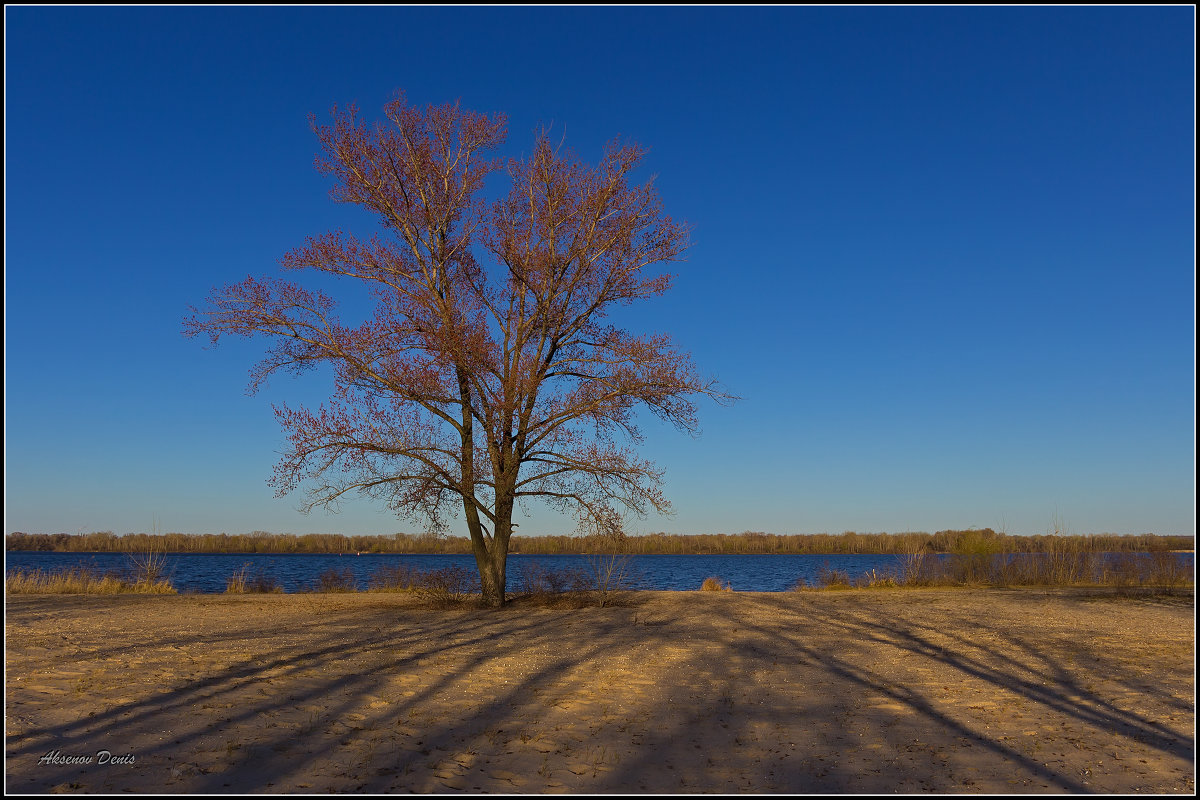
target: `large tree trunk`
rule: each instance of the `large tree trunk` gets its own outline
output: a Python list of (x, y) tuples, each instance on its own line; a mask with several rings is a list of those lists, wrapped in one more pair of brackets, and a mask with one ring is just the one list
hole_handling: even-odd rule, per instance
[(483, 603), (487, 606), (495, 608), (503, 606), (505, 601), (505, 594), (503, 580), (503, 566), (500, 567), (500, 576), (497, 575), (494, 555), (485, 548), (475, 546), (474, 553), (481, 580), (482, 596)]
[(461, 437), (463, 458), (462, 463), (462, 484), (466, 489), (462, 496), (467, 523), (481, 584), (482, 598), (485, 605), (496, 608), (504, 606), (506, 584), (505, 567), (508, 539), (511, 533), (511, 516), (513, 504), (510, 495), (506, 503), (501, 503), (497, 492), (496, 514), (491, 541), (486, 538), (473, 493), (475, 488), (475, 473), (473, 461), (473, 418), (471, 414), (471, 392), (466, 370), (459, 366), (457, 373), (460, 396), (462, 400), (462, 418)]
[(507, 541), (502, 541), (498, 538), (494, 538), (491, 544), (482, 554), (477, 550), (475, 554), (480, 573), (484, 604), (490, 607), (497, 608), (502, 607), (506, 601), (506, 575)]
[(472, 547), (480, 577), (483, 603), (492, 608), (502, 607), (506, 601), (506, 563), (512, 529), (511, 519), (514, 503), (510, 501), (497, 503), (495, 525), (490, 542), (484, 537), (477, 511), (471, 503), (467, 505), (468, 527), (471, 533)]
[(507, 540), (504, 548), (497, 547), (497, 539), (493, 537), (490, 545), (483, 532), (482, 524), (477, 510), (472, 500), (464, 497), (464, 506), (470, 538), (480, 580), (483, 600), (484, 604), (493, 607), (501, 607), (505, 601), (504, 564), (507, 552)]

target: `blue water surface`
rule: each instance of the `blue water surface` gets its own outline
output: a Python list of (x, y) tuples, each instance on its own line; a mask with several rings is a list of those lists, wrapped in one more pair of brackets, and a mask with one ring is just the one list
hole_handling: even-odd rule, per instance
[[(902, 555), (799, 555), (795, 554), (741, 555), (628, 555), (630, 572), (638, 588), (658, 590), (696, 590), (708, 576), (716, 576), (737, 591), (785, 591), (802, 579), (812, 584), (823, 567), (843, 571), (853, 579), (873, 569), (881, 573), (895, 566)], [(351, 571), (359, 588), (365, 589), (372, 574), (382, 567), (409, 566), (424, 572), (456, 565), (476, 574), (474, 557), (467, 555), (337, 554), (188, 554), (166, 554), (166, 574), (179, 592), (223, 593), (228, 578), (247, 564), (251, 576), (259, 572), (274, 577), (286, 592), (300, 591), (313, 584), (321, 573), (331, 569), (341, 572)], [(137, 572), (132, 556), (120, 553), (64, 553), (14, 551), (6, 553), (6, 570), (21, 569), (55, 570), (78, 567), (130, 576)], [(507, 566), (509, 591), (519, 590), (525, 570), (536, 565), (557, 571), (593, 571), (604, 556), (510, 554)]]
[[(821, 570), (837, 570), (853, 581), (872, 571), (881, 575), (894, 571), (905, 556), (897, 555), (722, 554), (704, 555), (627, 555), (629, 587), (656, 590), (697, 590), (708, 576), (717, 577), (737, 591), (785, 591), (801, 580), (815, 585)], [(478, 575), (473, 555), (339, 554), (165, 554), (166, 575), (179, 592), (219, 593), (225, 591), (227, 579), (245, 566), (250, 577), (260, 573), (272, 577), (287, 593), (311, 589), (321, 574), (330, 570), (351, 573), (358, 588), (366, 589), (371, 576), (381, 569), (400, 567), (425, 572), (456, 566)], [(6, 570), (37, 569), (51, 571), (80, 567), (102, 574), (113, 573), (131, 577), (137, 573), (134, 557), (124, 553), (67, 553), (16, 551), (6, 553)], [(525, 575), (542, 568), (566, 574), (575, 570), (591, 577), (605, 568), (607, 556), (510, 554), (507, 565), (508, 591), (520, 592)], [(1191, 553), (1178, 555), (1186, 569), (1194, 569)]]

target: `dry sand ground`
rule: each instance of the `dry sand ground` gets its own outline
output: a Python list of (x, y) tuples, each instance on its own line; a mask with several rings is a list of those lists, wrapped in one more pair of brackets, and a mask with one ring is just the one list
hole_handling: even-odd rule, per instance
[[(501, 611), (420, 609), (402, 595), (152, 596), (17, 596), (7, 598), (6, 775), (7, 791), (264, 792), (928, 792), (1193, 792), (1195, 775), (1193, 598), (1081, 598), (1078, 593), (992, 590), (908, 590), (805, 593), (641, 593), (626, 607), (561, 610), (515, 606)], [(134, 757), (133, 764), (39, 764), (44, 755), (93, 756), (100, 750)]]

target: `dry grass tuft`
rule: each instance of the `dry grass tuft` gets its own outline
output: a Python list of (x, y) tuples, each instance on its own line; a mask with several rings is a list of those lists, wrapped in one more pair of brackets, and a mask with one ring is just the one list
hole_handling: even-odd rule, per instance
[(858, 580), (856, 585), (861, 588), (896, 588), (900, 585), (895, 576), (886, 572), (878, 572), (873, 568), (869, 572), (865, 572)]
[(714, 576), (710, 576), (703, 581), (701, 587), (701, 591), (722, 591), (729, 592), (733, 591), (731, 585), (722, 581), (719, 577)]

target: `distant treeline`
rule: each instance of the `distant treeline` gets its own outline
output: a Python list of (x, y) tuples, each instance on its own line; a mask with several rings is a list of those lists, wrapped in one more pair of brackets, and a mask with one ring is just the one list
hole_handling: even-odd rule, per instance
[[(575, 554), (619, 551), (635, 554), (910, 554), (922, 552), (979, 554), (984, 553), (1107, 552), (1153, 552), (1194, 549), (1194, 536), (1105, 534), (1069, 536), (1043, 535), (1025, 536), (1004, 534), (985, 528), (936, 532), (809, 534), (781, 535), (757, 532), (690, 535), (657, 533), (628, 537), (617, 547), (597, 539), (569, 535), (513, 537), (509, 552), (528, 554)], [(128, 534), (119, 536), (111, 532), (80, 534), (39, 534), (13, 533), (6, 535), (6, 551), (228, 553), (328, 553), (471, 554), (471, 544), (466, 537), (402, 534), (387, 536), (352, 536), (336, 534), (279, 534), (257, 531), (246, 534)]]

